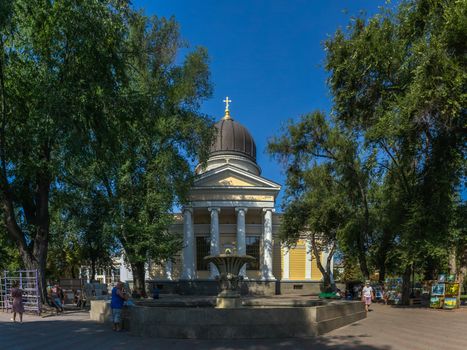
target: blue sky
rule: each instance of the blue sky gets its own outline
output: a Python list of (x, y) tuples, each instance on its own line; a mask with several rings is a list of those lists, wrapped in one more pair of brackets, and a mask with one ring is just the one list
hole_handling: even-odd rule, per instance
[(209, 51), (211, 75), (214, 91), (212, 98), (203, 104), (201, 111), (219, 120), (223, 115), (224, 107), (222, 100), (228, 95), (232, 102), (230, 107), (232, 117), (249, 129), (257, 144), (257, 160), (263, 176), (284, 185), (284, 176), (278, 164), (265, 153), (267, 141), (270, 137), (279, 133), (282, 125), (288, 120), (317, 109), (329, 112), (331, 105), (331, 99), (326, 83), (323, 42), (340, 27), (344, 27), (349, 23), (351, 16), (356, 15), (362, 10), (371, 15), (378, 11), (378, 7), (384, 5), (385, 0), (336, 0), (330, 1), (308, 0), (167, 0), (134, 0), (134, 7), (143, 9), (147, 15), (174, 16), (180, 25), (182, 37), (187, 40), (191, 47), (204, 46)]

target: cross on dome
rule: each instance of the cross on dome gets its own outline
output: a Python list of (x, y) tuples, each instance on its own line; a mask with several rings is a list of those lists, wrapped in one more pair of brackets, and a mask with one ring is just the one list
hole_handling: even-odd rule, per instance
[(226, 103), (226, 108), (225, 110), (226, 112), (229, 111), (229, 103), (233, 101), (232, 100), (231, 101), (227, 95), (226, 99), (225, 99), (222, 101)]
[(231, 100), (230, 100), (228, 96), (222, 101), (226, 104), (225, 110), (225, 114), (223, 119), (225, 120), (229, 119), (233, 119), (230, 116), (229, 107), (229, 103), (233, 101)]

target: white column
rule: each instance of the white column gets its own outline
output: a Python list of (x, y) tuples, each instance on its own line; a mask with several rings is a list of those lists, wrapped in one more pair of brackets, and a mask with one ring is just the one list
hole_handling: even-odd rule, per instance
[[(219, 245), (220, 247), (219, 236), (219, 216), (220, 208), (207, 208), (210, 212), (211, 216), (210, 235), (210, 255), (218, 255), (220, 252)], [(212, 262), (210, 265), (210, 274), (213, 279), (220, 274), (217, 269)]]
[[(246, 237), (245, 218), (247, 210), (247, 208), (236, 208), (237, 216), (237, 254), (240, 255), (246, 255)], [(244, 277), (246, 277), (246, 265), (244, 265), (240, 271), (240, 275)]]
[(290, 277), (290, 256), (289, 249), (285, 246), (282, 247), (283, 255), (283, 270), (282, 279), (284, 280), (288, 280)]
[(196, 275), (195, 266), (194, 252), (195, 247), (194, 236), (193, 223), (193, 219), (192, 215), (193, 211), (191, 208), (184, 208), (183, 212), (184, 218), (184, 227), (183, 225), (184, 238), (183, 259), (182, 272), (181, 279), (186, 280), (190, 280), (195, 279)]
[(272, 240), (272, 214), (275, 209), (269, 208), (264, 208), (264, 217), (263, 240), (263, 264), (262, 268), (263, 276), (263, 280), (276, 280), (272, 272), (272, 253), (273, 249)]
[(173, 264), (171, 259), (168, 259), (165, 263), (164, 267), (165, 269), (165, 277), (167, 280), (171, 280), (173, 279), (172, 274)]
[(312, 246), (311, 241), (307, 239), (306, 242), (306, 253), (305, 272), (305, 279), (311, 279), (312, 275), (312, 270), (311, 265), (313, 256), (312, 253)]

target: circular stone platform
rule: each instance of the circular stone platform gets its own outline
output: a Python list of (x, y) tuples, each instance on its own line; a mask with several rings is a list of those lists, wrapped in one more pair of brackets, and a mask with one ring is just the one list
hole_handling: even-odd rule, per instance
[[(362, 302), (348, 301), (330, 301), (284, 298), (251, 298), (244, 300), (244, 307), (236, 309), (220, 309), (214, 308), (215, 302), (214, 298), (186, 298), (178, 297), (171, 299), (137, 301), (139, 305), (126, 308), (123, 314), (123, 327), (135, 335), (165, 338), (220, 339), (284, 338), (317, 336), (367, 317)], [(108, 302), (102, 301), (91, 301), (91, 319), (101, 322), (108, 322), (110, 315), (110, 306)]]

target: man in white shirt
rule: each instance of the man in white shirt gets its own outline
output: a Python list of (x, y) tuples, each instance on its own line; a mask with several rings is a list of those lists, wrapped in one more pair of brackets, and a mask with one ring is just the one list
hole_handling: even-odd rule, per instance
[(365, 308), (368, 313), (369, 307), (371, 304), (373, 298), (374, 300), (374, 291), (372, 287), (370, 285), (369, 281), (366, 281), (366, 283), (363, 289), (362, 290), (362, 300), (365, 304)]

